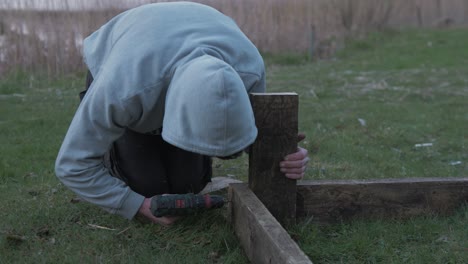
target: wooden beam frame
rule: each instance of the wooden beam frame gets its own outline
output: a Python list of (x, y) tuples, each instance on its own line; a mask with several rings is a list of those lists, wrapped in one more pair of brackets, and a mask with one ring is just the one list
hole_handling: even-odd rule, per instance
[(289, 93), (285, 94), (252, 94), (251, 101), (259, 133), (257, 140), (250, 149), (249, 166), (249, 185), (240, 183), (230, 185), (228, 197), (230, 201), (229, 218), (249, 260), (253, 263), (312, 263), (280, 224), (294, 220), (296, 216), (303, 217), (312, 217), (315, 222), (327, 223), (346, 220), (354, 217), (369, 218), (406, 218), (414, 216), (432, 214), (449, 214), (461, 205), (468, 202), (468, 178), (426, 178), (404, 179), (302, 181), (297, 186), (295, 181), (290, 181), (279, 171), (279, 163), (285, 155), (294, 152), (296, 147), (297, 125), (297, 94)]
[(307, 264), (312, 263), (309, 258), (305, 255), (284, 229), (252, 191), (248, 187), (246, 183), (239, 183), (235, 184), (231, 184), (229, 189), (230, 211), (230, 217), (236, 233), (245, 252), (248, 258), (252, 263), (279, 264)]
[(436, 214), (441, 215), (449, 214), (468, 201), (468, 178), (412, 178), (409, 179), (350, 180), (322, 181), (303, 181), (298, 184), (298, 197), (297, 212), (299, 217), (313, 217), (313, 221), (325, 223), (337, 222), (354, 218), (384, 218), (403, 219), (415, 216)]
[[(351, 180), (301, 181), (297, 187), (297, 195), (298, 199), (297, 208), (298, 217), (312, 217), (314, 222), (325, 223), (330, 223), (349, 220), (353, 218), (364, 218), (369, 219), (384, 218), (403, 219), (415, 216), (437, 214), (446, 216), (468, 202), (468, 178), (413, 178), (408, 179)], [(312, 263), (268, 210), (245, 183), (231, 184), (229, 189), (230, 211), (230, 219), (237, 235), (249, 259), (253, 263)]]

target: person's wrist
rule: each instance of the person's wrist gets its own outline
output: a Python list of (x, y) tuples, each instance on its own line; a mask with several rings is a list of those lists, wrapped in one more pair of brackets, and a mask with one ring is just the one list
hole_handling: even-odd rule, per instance
[(144, 198), (144, 199), (138, 211), (139, 213), (146, 214), (148, 212), (150, 212), (151, 199), (149, 198)]

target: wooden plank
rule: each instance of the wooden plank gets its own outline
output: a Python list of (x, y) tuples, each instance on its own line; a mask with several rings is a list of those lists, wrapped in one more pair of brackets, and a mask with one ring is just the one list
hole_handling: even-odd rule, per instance
[(296, 180), (287, 179), (280, 170), (279, 164), (284, 158), (288, 154), (295, 152), (297, 148), (298, 120), (298, 95), (295, 93), (269, 93), (255, 94), (250, 95), (251, 104), (254, 112), (256, 125), (258, 129), (258, 135), (256, 140), (250, 149), (249, 158), (249, 187), (257, 196), (276, 218), (280, 223), (284, 224), (290, 221), (295, 221), (296, 213)]
[(298, 184), (298, 198), (297, 211), (298, 217), (312, 217), (315, 222), (333, 222), (347, 220), (353, 217), (364, 218), (391, 218), (402, 219), (415, 216), (437, 214), (448, 215), (461, 205), (468, 202), (468, 178), (414, 178), (410, 179), (353, 180), (323, 181), (303, 181)]
[(232, 223), (236, 233), (250, 261), (255, 264), (260, 263), (276, 263), (280, 264), (289, 263), (301, 264), (312, 263), (310, 260), (301, 250), (279, 223), (257, 197), (248, 187), (245, 183), (231, 184), (229, 188), (230, 214), (229, 218)]

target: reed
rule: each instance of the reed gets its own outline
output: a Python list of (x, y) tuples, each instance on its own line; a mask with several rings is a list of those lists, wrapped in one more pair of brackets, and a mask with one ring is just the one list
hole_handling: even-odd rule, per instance
[[(197, 1), (214, 7), (233, 18), (261, 51), (272, 53), (289, 53), (312, 54), (319, 59), (332, 56), (346, 38), (360, 36), (370, 31), (399, 27), (424, 27), (465, 25), (468, 20), (468, 2), (464, 0), (398, 0), (386, 1), (364, 0), (201, 0)], [(116, 0), (96, 0), (91, 4), (84, 0), (49, 0), (41, 1), (40, 7), (35, 0), (5, 0), (0, 6), (0, 74), (13, 70), (19, 70), (31, 72), (43, 72), (52, 77), (83, 70), (83, 64), (81, 56), (82, 42), (84, 38), (112, 17), (126, 9), (147, 3), (160, 1), (136, 0), (132, 1)]]

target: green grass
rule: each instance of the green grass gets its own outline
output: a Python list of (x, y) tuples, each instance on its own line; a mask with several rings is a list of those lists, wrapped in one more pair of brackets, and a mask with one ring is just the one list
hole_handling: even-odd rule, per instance
[(290, 233), (294, 239), (298, 241), (301, 248), (315, 263), (424, 263), (466, 263), (468, 259), (468, 210), (465, 209), (451, 217), (424, 217), (403, 221), (380, 220), (376, 221), (367, 221), (359, 220), (344, 224), (322, 227), (318, 227), (305, 221), (290, 229)]
[[(313, 160), (307, 178), (331, 178), (438, 177), (457, 177), (466, 176), (468, 116), (468, 70), (466, 66), (468, 62), (468, 32), (464, 30), (451, 31), (411, 31), (400, 33), (374, 33), (367, 39), (351, 42), (345, 50), (340, 53), (335, 61), (284, 67), (280, 66), (272, 67), (269, 76), (269, 86), (272, 91), (295, 90), (300, 94), (300, 128), (309, 135), (305, 145), (312, 152)], [(414, 148), (418, 143), (432, 143), (433, 147), (421, 148)], [(463, 161), (459, 166), (450, 165), (457, 161)], [(361, 125), (359, 119), (365, 120), (365, 126)]]
[[(300, 96), (300, 130), (307, 134), (307, 139), (300, 144), (309, 150), (311, 158), (306, 179), (346, 179), (424, 177), (467, 177), (468, 87), (468, 30), (456, 29), (444, 31), (412, 31), (375, 33), (364, 39), (352, 40), (333, 60), (309, 62), (299, 56), (267, 56), (268, 91), (296, 91)], [(83, 88), (83, 75), (65, 76), (61, 80), (51, 81), (25, 74), (17, 74), (0, 79), (0, 263), (147, 263), (247, 263), (246, 258), (224, 216), (225, 211), (218, 211), (186, 219), (169, 228), (120, 219), (84, 202), (72, 203), (75, 196), (54, 177), (54, 160), (78, 102), (77, 93)], [(304, 221), (288, 230), (315, 263), (465, 263), (468, 258), (468, 212), (466, 206), (450, 217), (429, 216), (405, 221), (387, 220), (367, 221), (361, 220), (324, 227), (317, 226)], [(245, 156), (233, 161), (214, 161), (214, 176), (230, 176), (246, 180), (248, 162)], [(432, 143), (432, 147), (414, 147), (421, 143)], [(92, 225), (107, 227), (114, 230), (95, 229)]]

